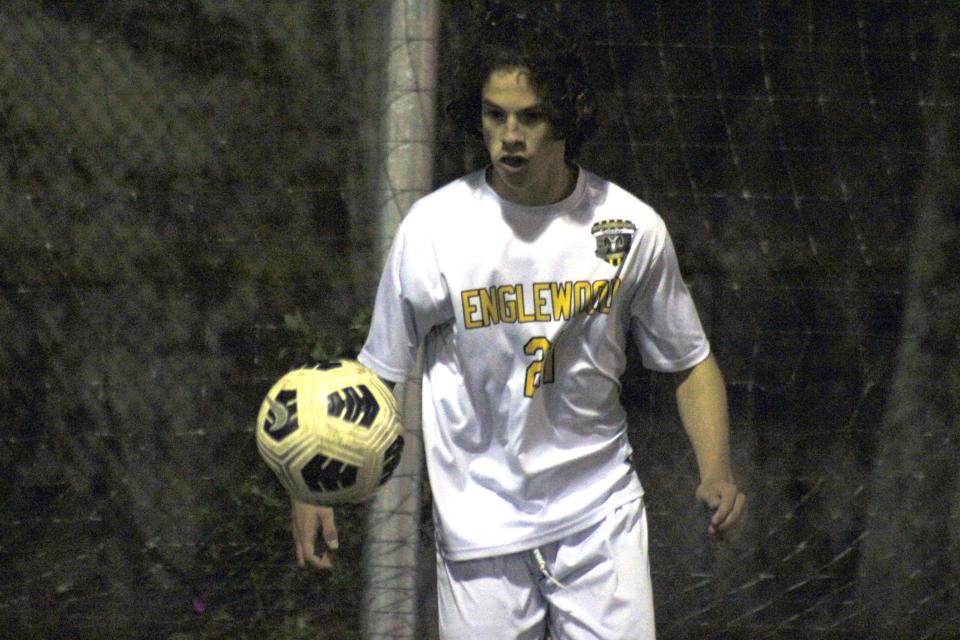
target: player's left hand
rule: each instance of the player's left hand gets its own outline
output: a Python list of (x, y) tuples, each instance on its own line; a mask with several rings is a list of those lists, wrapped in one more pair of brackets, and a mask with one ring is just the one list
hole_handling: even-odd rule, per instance
[(746, 507), (746, 498), (733, 482), (722, 480), (704, 480), (696, 490), (696, 497), (713, 511), (708, 528), (708, 534), (712, 539), (725, 540), (737, 529), (744, 519)]
[[(333, 568), (331, 553), (339, 547), (333, 508), (325, 507), (297, 501), (291, 497), (292, 517), (292, 526), (297, 560), (300, 567), (310, 566), (319, 570), (327, 570)], [(322, 535), (327, 550), (321, 551), (317, 548), (318, 534)]]

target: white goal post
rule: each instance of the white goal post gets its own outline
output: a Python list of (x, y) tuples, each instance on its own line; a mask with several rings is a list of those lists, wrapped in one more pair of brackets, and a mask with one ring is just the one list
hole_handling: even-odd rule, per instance
[[(439, 18), (437, 0), (391, 0), (388, 36), (385, 40), (386, 88), (382, 104), (377, 181), (378, 249), (382, 263), (399, 222), (415, 200), (431, 190), (433, 178), (437, 42)], [(405, 431), (406, 444), (401, 462), (390, 481), (377, 493), (369, 512), (365, 539), (364, 634), (365, 639), (414, 640), (417, 629), (417, 562), (419, 557), (422, 447), (420, 423), (420, 366), (409, 379), (397, 388)]]

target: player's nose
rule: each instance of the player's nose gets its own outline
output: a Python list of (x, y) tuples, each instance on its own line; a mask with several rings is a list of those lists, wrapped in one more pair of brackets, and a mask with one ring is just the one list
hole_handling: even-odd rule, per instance
[(515, 115), (510, 115), (507, 119), (504, 126), (503, 137), (504, 142), (515, 142), (522, 141), (523, 137), (522, 131), (517, 118)]
[(522, 139), (510, 139), (504, 138), (501, 145), (504, 153), (521, 153), (526, 149)]

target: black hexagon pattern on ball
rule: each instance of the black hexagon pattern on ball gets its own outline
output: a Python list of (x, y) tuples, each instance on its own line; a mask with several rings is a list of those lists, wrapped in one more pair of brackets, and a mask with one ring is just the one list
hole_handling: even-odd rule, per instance
[(301, 469), (301, 475), (307, 487), (312, 491), (320, 493), (348, 488), (356, 483), (358, 468), (345, 462), (318, 453)]
[(284, 389), (279, 392), (275, 400), (268, 397), (270, 408), (264, 422), (264, 429), (267, 435), (277, 442), (281, 441), (299, 428), (297, 409), (297, 391), (290, 389)]

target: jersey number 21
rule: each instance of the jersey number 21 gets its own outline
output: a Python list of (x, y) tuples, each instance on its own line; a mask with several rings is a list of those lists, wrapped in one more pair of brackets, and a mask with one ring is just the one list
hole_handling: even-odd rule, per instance
[(554, 362), (552, 344), (546, 337), (533, 337), (524, 345), (524, 353), (536, 359), (527, 367), (524, 388), (524, 395), (529, 398), (533, 397), (536, 390), (541, 384), (554, 382)]

